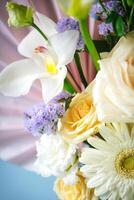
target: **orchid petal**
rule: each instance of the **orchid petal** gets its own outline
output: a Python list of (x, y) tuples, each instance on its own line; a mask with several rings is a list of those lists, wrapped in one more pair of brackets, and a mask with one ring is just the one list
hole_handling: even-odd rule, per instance
[(39, 20), (39, 23), (37, 20), (36, 23), (41, 29), (46, 36), (46, 37), (50, 38), (49, 37), (57, 33), (56, 28), (56, 23), (46, 16), (41, 14), (42, 13), (36, 12), (36, 14)]
[(32, 57), (35, 47), (36, 48), (40, 46), (48, 47), (47, 46), (47, 41), (42, 37), (38, 31), (34, 30), (30, 32), (21, 42), (18, 46), (18, 50), (20, 54), (26, 57)]
[(50, 38), (50, 42), (58, 57), (58, 66), (62, 66), (67, 64), (71, 62), (73, 59), (76, 48), (77, 43), (79, 35), (78, 31), (76, 30), (68, 30), (70, 31), (66, 31), (62, 33), (58, 33), (54, 35)]
[(43, 67), (42, 69), (35, 65), (35, 63), (30, 59), (23, 59), (25, 60), (17, 61), (7, 66), (0, 74), (0, 92), (5, 95), (8, 96), (16, 97), (22, 95), (26, 95), (29, 91), (34, 80), (39, 78), (42, 77), (43, 73)]
[(42, 92), (43, 98), (46, 103), (49, 101), (63, 90), (64, 82), (65, 76), (66, 78), (67, 70), (65, 66), (57, 73), (59, 74), (55, 75), (51, 75), (51, 77), (47, 77), (43, 79), (41, 79), (42, 88)]

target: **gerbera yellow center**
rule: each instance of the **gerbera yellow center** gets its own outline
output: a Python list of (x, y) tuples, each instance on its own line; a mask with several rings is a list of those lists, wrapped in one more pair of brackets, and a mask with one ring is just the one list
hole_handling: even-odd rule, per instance
[(116, 158), (115, 161), (115, 167), (117, 171), (118, 174), (127, 177), (125, 178), (129, 178), (134, 179), (134, 149), (129, 149), (131, 150), (125, 150), (119, 153)]
[(56, 67), (56, 65), (53, 59), (51, 58), (53, 57), (47, 56), (45, 58), (45, 67), (47, 71), (48, 72), (52, 74), (54, 74), (58, 73), (58, 71)]

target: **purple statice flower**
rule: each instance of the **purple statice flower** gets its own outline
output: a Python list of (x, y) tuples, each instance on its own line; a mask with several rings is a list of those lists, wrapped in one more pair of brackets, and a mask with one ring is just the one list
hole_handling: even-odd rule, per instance
[(113, 29), (112, 23), (107, 24), (104, 22), (102, 22), (102, 23), (98, 25), (98, 30), (100, 35), (106, 36), (110, 33), (113, 33), (114, 32)]
[(117, 5), (117, 1), (113, 0), (115, 1), (111, 0), (110, 1), (106, 1), (104, 4), (104, 6), (105, 6), (107, 10), (111, 11), (114, 10)]
[(61, 33), (62, 32), (63, 32), (67, 30), (78, 30), (79, 32), (79, 38), (77, 44), (77, 50), (85, 49), (84, 48), (84, 41), (80, 32), (79, 24), (78, 21), (70, 17), (64, 17), (60, 19), (57, 23), (56, 28), (57, 32)]
[(31, 108), (24, 113), (24, 126), (28, 132), (35, 136), (39, 136), (41, 134), (45, 134), (43, 133), (50, 134), (56, 132), (57, 128), (58, 121), (59, 117), (63, 116), (65, 109), (63, 105), (59, 103), (53, 102), (51, 102), (47, 104), (41, 103), (36, 105)]
[[(108, 0), (104, 2), (103, 3), (104, 6), (108, 12), (114, 11), (119, 15), (123, 16), (125, 15), (125, 11), (120, 1), (116, 0)], [(104, 11), (101, 5), (97, 2), (98, 3), (94, 3), (91, 8), (89, 15), (94, 18), (101, 19), (102, 19), (102, 20), (107, 18), (107, 13), (105, 12)]]
[(104, 4), (104, 5), (108, 11), (114, 11), (118, 14), (122, 16), (126, 15), (125, 14), (125, 11), (122, 5), (121, 6), (121, 2), (116, 0), (109, 0), (111, 1), (106, 1)]
[(93, 6), (91, 7), (89, 15), (94, 18), (99, 18), (97, 16), (101, 14), (103, 11), (102, 7), (99, 3), (95, 3), (91, 5)]
[(50, 102), (54, 102), (55, 103), (59, 101), (60, 100), (67, 100), (70, 96), (71, 98), (71, 94), (67, 92), (64, 91), (60, 93), (51, 100)]

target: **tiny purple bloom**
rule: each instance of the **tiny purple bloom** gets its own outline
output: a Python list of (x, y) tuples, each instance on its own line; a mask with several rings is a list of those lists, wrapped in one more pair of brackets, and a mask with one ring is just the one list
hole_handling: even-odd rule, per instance
[(89, 15), (94, 18), (97, 18), (98, 13), (100, 15), (103, 11), (102, 7), (99, 3), (96, 3), (92, 4), (92, 5)]
[(118, 1), (112, 0), (105, 2), (105, 4), (104, 4), (107, 10), (112, 11), (112, 10), (116, 12), (118, 14), (122, 16), (126, 15), (125, 14), (125, 11), (120, 1), (116, 0)]
[(112, 23), (107, 24), (104, 22), (102, 22), (102, 23), (98, 25), (98, 30), (100, 35), (106, 36), (111, 33), (113, 33), (113, 28)]
[(51, 100), (50, 102), (58, 102), (60, 100), (64, 99), (65, 100), (69, 98), (70, 96), (71, 98), (71, 94), (67, 92), (64, 91), (60, 93)]
[(57, 131), (58, 119), (64, 115), (65, 111), (64, 103), (58, 101), (61, 100), (66, 100), (72, 95), (66, 92), (62, 92), (59, 94), (51, 100), (48, 104), (40, 103), (34, 106), (28, 110), (24, 113), (24, 126), (28, 132), (29, 132), (34, 136), (40, 136), (40, 134), (49, 134), (54, 133)]
[(35, 105), (35, 106), (28, 110), (24, 113), (24, 125), (27, 131), (31, 133), (31, 134), (35, 136), (39, 136), (41, 134), (45, 134), (43, 133), (50, 134), (56, 132), (57, 128), (58, 121), (59, 117), (63, 116), (65, 109), (63, 105), (58, 103), (50, 103), (46, 105), (43, 103), (42, 103)]

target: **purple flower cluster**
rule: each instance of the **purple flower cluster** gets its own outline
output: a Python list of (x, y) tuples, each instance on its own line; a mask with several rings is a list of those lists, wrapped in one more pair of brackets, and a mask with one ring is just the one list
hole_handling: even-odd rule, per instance
[(90, 12), (90, 16), (96, 18), (101, 21), (102, 21), (102, 23), (98, 25), (98, 30), (100, 35), (105, 36), (109, 35), (109, 34), (114, 32), (114, 31), (112, 23), (105, 23), (105, 21), (109, 15), (108, 16), (108, 12), (110, 14), (111, 11), (113, 11), (117, 13), (118, 15), (123, 16), (125, 15), (125, 11), (121, 3), (121, 1), (117, 0), (107, 0), (103, 2), (103, 4), (107, 12), (105, 12), (103, 8), (100, 4), (99, 2), (93, 4)]
[(100, 35), (106, 36), (109, 35), (109, 34), (114, 32), (112, 23), (107, 24), (104, 22), (102, 22), (102, 23), (98, 25), (98, 30)]
[(81, 35), (78, 21), (77, 21), (74, 19), (70, 17), (63, 17), (65, 18), (61, 18), (57, 23), (56, 28), (57, 32), (63, 32), (67, 30), (78, 30), (80, 34), (79, 33), (79, 38), (77, 44), (77, 50), (85, 49), (84, 48), (84, 43), (83, 39)]
[(24, 126), (28, 132), (35, 136), (39, 136), (41, 134), (45, 134), (43, 133), (50, 134), (56, 132), (57, 129), (58, 119), (64, 115), (65, 109), (63, 103), (59, 103), (57, 102), (61, 99), (66, 99), (71, 96), (70, 95), (69, 93), (63, 92), (58, 95), (47, 104), (41, 103), (34, 106), (28, 110), (24, 113)]
[(71, 94), (67, 92), (64, 91), (60, 93), (51, 100), (50, 102), (54, 102), (55, 103), (61, 100), (67, 100), (70, 96), (71, 98)]
[[(117, 0), (109, 0), (103, 3), (104, 5), (104, 6), (108, 12), (110, 11), (114, 11), (119, 15), (123, 16), (125, 15), (125, 11), (122, 5), (121, 6), (121, 2)], [(98, 3), (94, 3), (96, 4), (93, 4), (90, 11), (90, 15), (91, 17), (95, 17), (95, 18), (100, 15), (102, 16), (99, 16), (103, 18), (103, 19), (107, 17), (107, 16), (106, 12), (105, 14), (103, 9), (102, 6)]]
[(104, 4), (106, 8), (108, 11), (112, 11), (112, 10), (116, 12), (118, 14), (122, 16), (126, 15), (125, 14), (125, 11), (122, 5), (121, 6), (121, 2), (116, 0), (112, 0), (105, 2), (105, 4)]
[(103, 12), (102, 6), (98, 3), (94, 3), (91, 8), (90, 13), (89, 13), (91, 17), (95, 18), (99, 15), (98, 14), (104, 13)]

